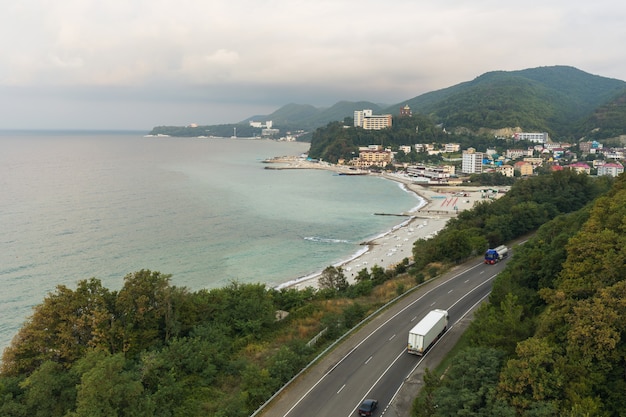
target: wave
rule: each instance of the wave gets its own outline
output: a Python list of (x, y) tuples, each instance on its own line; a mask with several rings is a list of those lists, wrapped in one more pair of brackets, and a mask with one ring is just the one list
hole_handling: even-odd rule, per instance
[(304, 240), (313, 241), (311, 242), (330, 243), (350, 243), (348, 240), (340, 239), (325, 238), (321, 237), (313, 236), (309, 236), (311, 237), (304, 237)]

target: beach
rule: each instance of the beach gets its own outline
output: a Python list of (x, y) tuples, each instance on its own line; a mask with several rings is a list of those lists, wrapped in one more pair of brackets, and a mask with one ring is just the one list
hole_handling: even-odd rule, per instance
[[(411, 211), (400, 213), (378, 213), (378, 215), (397, 215), (399, 219), (398, 225), (391, 230), (369, 241), (361, 243), (363, 248), (352, 259), (338, 263), (333, 266), (341, 267), (349, 283), (354, 283), (359, 271), (365, 268), (369, 270), (374, 266), (390, 269), (407, 258), (411, 261), (413, 244), (420, 239), (428, 239), (433, 237), (444, 228), (449, 219), (455, 216), (460, 212), (472, 208), (475, 204), (488, 198), (496, 198), (502, 194), (486, 194), (483, 187), (470, 186), (422, 185), (415, 183), (414, 179), (403, 174), (374, 174), (356, 170), (343, 166), (306, 162), (308, 161), (277, 158), (268, 162), (278, 164), (267, 169), (328, 169), (344, 175), (377, 175), (390, 180), (402, 183), (409, 192), (415, 193), (424, 199), (425, 203)], [(302, 289), (309, 287), (318, 288), (319, 273), (284, 284), (278, 288), (291, 287)]]

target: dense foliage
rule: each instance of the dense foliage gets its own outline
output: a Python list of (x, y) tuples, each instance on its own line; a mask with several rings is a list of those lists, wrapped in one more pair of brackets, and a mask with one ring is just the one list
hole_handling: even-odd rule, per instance
[(462, 126), (477, 132), (481, 127), (494, 129), (520, 127), (527, 131), (536, 130), (549, 132), (553, 137), (580, 138), (597, 126), (585, 125), (585, 130), (581, 130), (580, 121), (587, 117), (599, 107), (612, 100), (626, 88), (626, 82), (589, 74), (572, 67), (560, 66), (553, 66), (506, 72), (500, 71), (486, 73), (471, 81), (416, 97), (406, 102), (416, 112), (430, 115), (436, 123), (443, 123), (448, 130)]
[(602, 140), (619, 136), (625, 134), (624, 129), (626, 125), (626, 92), (625, 92), (606, 104), (596, 109), (592, 115), (586, 120), (582, 124), (580, 128), (581, 132), (587, 132), (586, 137), (587, 140)]
[[(395, 289), (387, 295), (382, 285), (376, 295), (373, 287), (396, 277), (402, 268), (393, 271), (374, 266), (370, 273), (365, 269), (359, 272), (361, 282), (349, 286), (341, 268), (328, 266), (320, 279), (321, 290), (269, 289), (260, 284), (232, 284), (224, 288), (193, 292), (169, 285), (170, 276), (146, 270), (126, 275), (121, 291), (110, 291), (96, 278), (80, 281), (74, 291), (61, 285), (35, 308), (32, 316), (20, 330), (4, 353), (0, 370), (0, 415), (20, 417), (31, 416), (61, 417), (98, 416), (248, 416), (304, 367), (323, 349), (387, 300), (396, 296)], [(308, 343), (323, 331), (323, 336), (313, 344)]]
[(401, 145), (413, 145), (417, 143), (444, 143), (451, 138), (440, 128), (435, 126), (429, 118), (421, 116), (395, 118), (391, 128), (380, 130), (367, 130), (356, 127), (347, 127), (343, 122), (333, 122), (322, 128), (317, 129), (312, 136), (309, 153), (310, 157), (335, 163), (342, 158), (348, 161), (357, 156), (359, 152), (359, 147), (366, 147), (370, 145), (380, 145), (396, 149)]
[(440, 233), (437, 239), (420, 240), (414, 245), (413, 252), (416, 267), (420, 269), (433, 262), (455, 263), (484, 252), (489, 247), (494, 247), (529, 233), (558, 215), (578, 210), (603, 193), (607, 191), (610, 185), (610, 178), (592, 178), (568, 170), (555, 172), (551, 174), (517, 181), (507, 194), (493, 201), (489, 201), (489, 194), (485, 193), (485, 201), (480, 203), (471, 210), (462, 212), (455, 218), (450, 220), (447, 227)]
[[(626, 389), (626, 325), (623, 319), (626, 313), (626, 177), (621, 175), (609, 193), (598, 198), (593, 204), (567, 215), (560, 216), (541, 227), (535, 237), (517, 249), (505, 271), (497, 277), (489, 303), (480, 308), (466, 336), (470, 347), (455, 357), (443, 378), (428, 373), (427, 386), (415, 403), (413, 416), (477, 415), (493, 416), (622, 416), (626, 407), (624, 393)], [(468, 372), (485, 376), (462, 386), (458, 379), (447, 377)]]

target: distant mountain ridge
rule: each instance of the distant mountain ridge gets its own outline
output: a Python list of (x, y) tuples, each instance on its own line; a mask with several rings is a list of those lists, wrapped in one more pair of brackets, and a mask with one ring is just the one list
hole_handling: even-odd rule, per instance
[[(353, 116), (355, 110), (371, 109), (376, 113), (398, 114), (401, 107), (408, 105), (414, 113), (428, 115), (434, 122), (443, 124), (448, 130), (461, 127), (476, 131), (483, 129), (521, 128), (527, 130), (547, 131), (554, 136), (568, 136), (585, 134), (597, 127), (593, 125), (593, 116), (597, 110), (626, 93), (626, 82), (591, 74), (570, 66), (550, 66), (514, 71), (495, 71), (486, 73), (470, 81), (414, 97), (385, 108), (370, 102), (340, 102), (331, 107), (319, 109), (309, 105), (289, 104), (266, 116), (257, 116), (253, 119), (272, 120), (275, 126), (290, 126), (299, 125), (309, 129), (323, 126), (332, 121), (340, 121)], [(615, 112), (626, 112), (626, 108), (613, 106), (612, 120), (622, 120)], [(626, 132), (626, 125), (621, 126)]]
[(352, 118), (355, 110), (371, 109), (375, 114), (398, 114), (401, 107), (408, 105), (414, 114), (428, 116), (434, 123), (443, 125), (447, 131), (461, 129), (475, 132), (508, 128), (520, 128), (527, 131), (546, 131), (553, 137), (572, 138), (586, 137), (601, 138), (626, 134), (626, 81), (590, 74), (570, 66), (548, 66), (514, 71), (494, 71), (483, 74), (470, 81), (420, 95), (390, 106), (381, 105), (366, 101), (353, 102), (341, 101), (328, 108), (317, 108), (311, 105), (290, 103), (270, 114), (253, 116), (233, 125), (203, 126), (199, 129), (181, 128), (162, 126), (153, 128), (151, 134), (167, 134), (175, 136), (194, 136), (199, 130), (230, 135), (235, 125), (242, 135), (260, 135), (260, 130), (248, 129), (249, 121), (270, 121), (283, 133), (287, 131), (304, 130), (311, 132), (332, 122)]

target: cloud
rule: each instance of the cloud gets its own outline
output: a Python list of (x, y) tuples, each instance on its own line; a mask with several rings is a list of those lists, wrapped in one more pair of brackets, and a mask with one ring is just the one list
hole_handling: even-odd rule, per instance
[[(372, 0), (353, 1), (249, 0), (204, 2), (199, 0), (112, 0), (105, 2), (93, 0), (24, 0), (5, 5), (0, 21), (0, 86), (14, 95), (0, 98), (4, 108), (11, 100), (33, 98), (39, 90), (43, 102), (55, 99), (80, 111), (80, 100), (142, 102), (150, 96), (150, 108), (179, 114), (172, 119), (181, 120), (197, 103), (238, 103), (240, 108), (278, 106), (292, 102), (329, 105), (344, 99), (393, 103), (475, 78), (485, 72), (495, 70), (514, 70), (555, 64), (572, 65), (588, 72), (621, 79), (626, 79), (626, 59), (621, 52), (626, 36), (622, 28), (626, 15), (626, 6), (607, 0), (591, 2), (553, 0), (503, 3), (492, 0), (429, 2), (399, 0), (388, 6)], [(8, 121), (32, 120), (31, 114), (39, 112), (41, 123), (46, 123), (46, 110), (33, 105), (28, 115), (13, 109)], [(110, 114), (102, 123), (109, 123), (116, 118)], [(148, 114), (135, 120), (151, 120)], [(90, 115), (80, 120), (98, 120)], [(7, 122), (0, 119), (0, 129)]]

